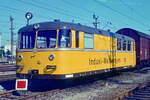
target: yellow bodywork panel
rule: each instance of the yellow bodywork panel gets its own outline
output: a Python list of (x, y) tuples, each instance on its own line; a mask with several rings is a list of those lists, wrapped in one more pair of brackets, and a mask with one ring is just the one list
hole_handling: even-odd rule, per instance
[[(107, 52), (102, 52), (84, 51), (40, 51), (36, 53), (30, 52), (25, 52), (19, 53), (17, 54), (21, 54), (23, 57), (22, 61), (17, 61), (17, 64), (20, 65), (24, 65), (24, 69), (19, 73), (26, 74), (27, 74), (29, 70), (39, 70), (39, 74), (68, 74), (75, 73), (92, 71), (97, 70), (108, 69), (110, 68), (112, 63), (111, 58), (111, 54)], [(131, 53), (117, 53), (116, 58), (116, 67), (126, 66), (130, 65), (134, 66), (135, 64), (133, 60), (135, 55)], [(56, 65), (56, 70), (51, 73), (51, 70), (50, 73), (45, 70), (45, 69), (47, 65)], [(49, 60), (49, 56), (50, 54), (54, 54), (55, 55), (55, 59), (52, 61)], [(19, 71), (20, 70), (16, 71), (19, 72)]]
[(72, 35), (72, 48), (75, 48), (76, 44), (75, 46), (75, 31), (73, 30), (71, 31)]
[(84, 32), (79, 32), (79, 38), (80, 36), (79, 40), (79, 44), (80, 48), (84, 48)]
[(99, 49), (106, 50), (110, 50), (111, 45), (110, 41), (110, 37), (106, 36), (98, 35), (99, 34), (94, 34), (94, 49)]

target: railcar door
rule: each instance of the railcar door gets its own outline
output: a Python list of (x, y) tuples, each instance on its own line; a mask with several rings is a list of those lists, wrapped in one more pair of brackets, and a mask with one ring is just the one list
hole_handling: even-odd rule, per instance
[(110, 35), (110, 57), (111, 55), (110, 60), (110, 69), (113, 70), (115, 69), (116, 65), (116, 45), (115, 34), (113, 33), (109, 33)]

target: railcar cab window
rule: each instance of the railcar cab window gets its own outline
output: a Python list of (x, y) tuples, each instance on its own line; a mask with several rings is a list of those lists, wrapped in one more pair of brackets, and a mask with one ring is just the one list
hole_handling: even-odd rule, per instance
[(84, 36), (84, 48), (94, 48), (94, 43), (93, 34), (89, 33), (86, 33), (85, 31)]
[(128, 51), (131, 51), (131, 41), (128, 41)]
[(71, 30), (65, 29), (61, 29), (59, 30), (58, 43), (58, 47), (62, 48), (66, 48), (71, 47)]
[(19, 48), (22, 49), (33, 49), (35, 44), (35, 42), (36, 32), (24, 32), (20, 34), (20, 39), (19, 39), (20, 41), (19, 45), (20, 43)]
[(117, 50), (121, 50), (121, 39), (117, 38)]
[(125, 52), (126, 48), (126, 40), (123, 40), (123, 49)]
[(55, 48), (56, 47), (56, 43), (57, 31), (55, 30), (46, 30), (44, 31), (39, 31), (37, 37), (37, 48)]

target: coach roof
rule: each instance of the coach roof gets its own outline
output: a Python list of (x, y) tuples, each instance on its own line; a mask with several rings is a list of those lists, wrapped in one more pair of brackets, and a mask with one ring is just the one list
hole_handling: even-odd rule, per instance
[[(147, 34), (130, 28), (123, 28), (117, 31), (116, 33), (119, 33), (119, 32), (126, 32), (126, 33), (130, 31), (132, 32), (132, 34), (135, 33), (135, 35), (138, 35), (144, 37), (144, 38), (150, 39), (150, 35)], [(128, 31), (126, 32), (126, 31)]]
[(40, 31), (45, 30), (49, 30), (64, 29), (72, 29), (77, 31), (81, 31), (89, 33), (94, 33), (103, 35), (107, 36), (111, 36), (119, 38), (123, 38), (123, 39), (135, 41), (133, 39), (127, 36), (125, 36), (118, 34), (107, 31), (102, 30), (94, 28), (88, 26), (82, 25), (79, 23), (78, 24), (66, 22), (55, 21), (53, 22), (46, 22), (38, 23), (29, 25), (22, 28), (17, 32), (19, 33), (24, 32), (28, 32), (35, 31), (34, 25), (37, 25), (38, 24), (39, 26), (38, 30)]

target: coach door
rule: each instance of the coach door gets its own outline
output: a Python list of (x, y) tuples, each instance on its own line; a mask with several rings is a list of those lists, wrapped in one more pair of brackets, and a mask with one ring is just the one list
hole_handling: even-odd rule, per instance
[(110, 51), (111, 49), (110, 56), (111, 54), (110, 60), (111, 58), (110, 63), (111, 69), (114, 70), (116, 66), (116, 44), (115, 35), (112, 33), (110, 33), (110, 43), (111, 41), (110, 46)]

